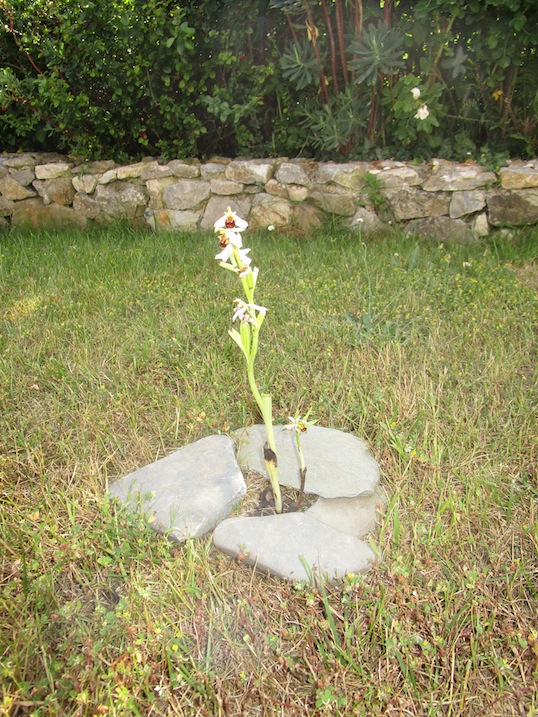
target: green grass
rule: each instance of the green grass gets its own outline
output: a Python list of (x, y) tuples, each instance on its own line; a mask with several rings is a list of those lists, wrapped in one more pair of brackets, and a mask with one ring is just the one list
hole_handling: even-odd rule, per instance
[(90, 233), (11, 233), (0, 238), (0, 715), (349, 715), (538, 716), (538, 542), (535, 339), (537, 299), (536, 230), (468, 245), (389, 237), (369, 241), (328, 230), (310, 238), (244, 234), (260, 273), (256, 299), (268, 308), (257, 369), (260, 384), (273, 393), (276, 422), (311, 406), (320, 423), (355, 433), (368, 441), (379, 463), (389, 499), (376, 540), (384, 561), (364, 578), (349, 575), (343, 584), (315, 591), (305, 584), (289, 585), (257, 574), (214, 551), (210, 536), (178, 547), (104, 499), (109, 482), (198, 438), (258, 420), (239, 352), (227, 335), (238, 284), (214, 262), (214, 236), (150, 235), (119, 228)]

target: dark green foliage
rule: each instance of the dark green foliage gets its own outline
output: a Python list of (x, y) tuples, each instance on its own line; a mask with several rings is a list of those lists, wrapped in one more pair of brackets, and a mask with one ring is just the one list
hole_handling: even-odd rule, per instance
[[(137, 158), (146, 155), (176, 157), (220, 155), (309, 155), (321, 158), (369, 159), (386, 156), (423, 159), (434, 155), (457, 159), (535, 155), (538, 141), (538, 9), (534, 0), (414, 0), (410, 2), (362, 0), (200, 0), (173, 2), (169, 0), (32, 0), (0, 0), (0, 151), (55, 150), (94, 157)], [(428, 107), (427, 117), (415, 117), (422, 104)], [(421, 91), (418, 100), (410, 92), (416, 87)]]
[(360, 85), (364, 82), (373, 86), (383, 80), (384, 76), (389, 76), (397, 74), (398, 70), (405, 67), (405, 63), (402, 58), (402, 52), (403, 34), (397, 30), (391, 30), (388, 25), (380, 22), (377, 26), (370, 24), (364, 29), (359, 38), (351, 42), (348, 48), (348, 53), (352, 58), (348, 65), (348, 69), (357, 73), (354, 78), (355, 83)]
[(248, 0), (236, 2), (163, 2), (159, 0), (104, 0), (98, 3), (63, 0), (52, 3), (41, 0), (30, 4), (23, 0), (11, 0), (0, 4), (0, 18), (5, 30), (0, 37), (0, 99), (4, 110), (0, 118), (1, 150), (55, 149), (93, 156), (135, 157), (146, 154), (183, 157), (215, 151), (240, 152), (259, 143), (264, 124), (263, 87), (273, 64), (267, 63), (266, 20), (255, 16)]

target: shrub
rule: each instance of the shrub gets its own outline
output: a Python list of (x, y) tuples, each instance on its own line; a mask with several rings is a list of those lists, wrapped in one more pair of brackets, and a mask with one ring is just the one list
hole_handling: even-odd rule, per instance
[[(165, 2), (158, 0), (104, 0), (98, 3), (61, 0), (52, 4), (46, 1), (6, 0), (0, 7), (5, 32), (0, 37), (2, 58), (0, 130), (4, 149), (54, 149), (94, 156), (136, 157), (145, 154), (184, 157), (225, 149), (232, 153), (260, 143), (259, 133), (264, 123), (262, 88), (271, 72), (271, 62), (252, 64), (251, 59), (263, 58), (268, 46), (258, 41), (264, 26), (263, 19), (254, 26), (251, 4), (244, 0), (238, 3), (207, 1), (187, 3)], [(245, 20), (247, 28), (232, 22), (231, 8)]]
[(504, 156), (531, 156), (537, 151), (538, 129), (538, 11), (534, 0), (413, 0), (409, 2), (362, 0), (195, 0), (186, 3), (167, 0), (109, 0), (81, 2), (74, 0), (0, 0), (0, 134), (3, 150), (62, 150), (96, 157), (135, 158), (147, 154), (173, 157), (223, 155), (305, 155), (325, 159), (343, 156), (352, 159), (390, 156), (403, 159), (437, 156), (460, 159), (486, 157), (493, 162)]

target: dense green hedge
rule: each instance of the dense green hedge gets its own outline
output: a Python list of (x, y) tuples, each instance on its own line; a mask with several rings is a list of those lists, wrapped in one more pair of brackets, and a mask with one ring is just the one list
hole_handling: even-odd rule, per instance
[(538, 9), (535, 0), (384, 0), (190, 0), (0, 0), (0, 151), (43, 150), (69, 151), (92, 157), (134, 158), (145, 155), (172, 157), (222, 155), (313, 156), (317, 158), (371, 159), (386, 156), (423, 159), (434, 155), (461, 160), (472, 156), (494, 164), (505, 156), (534, 156), (538, 146)]

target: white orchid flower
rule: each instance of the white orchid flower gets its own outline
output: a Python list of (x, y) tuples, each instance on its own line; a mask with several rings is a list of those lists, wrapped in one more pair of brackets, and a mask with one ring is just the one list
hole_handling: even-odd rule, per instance
[(418, 100), (420, 98), (421, 94), (421, 92), (419, 88), (417, 87), (413, 87), (415, 88), (412, 88), (411, 92), (414, 100)]
[(285, 426), (283, 430), (288, 430), (297, 434), (306, 432), (309, 427), (315, 424), (318, 420), (308, 420), (312, 409), (310, 409), (305, 416), (301, 417), (297, 412), (295, 416), (288, 416), (289, 423)]
[(254, 304), (250, 304), (238, 298), (233, 301), (236, 304), (232, 320), (234, 322), (238, 319), (243, 322), (249, 322), (257, 326), (256, 320), (252, 312), (258, 312), (265, 316), (267, 311), (266, 307)]
[(220, 229), (219, 240), (219, 245), (222, 250), (219, 254), (215, 255), (215, 259), (224, 262), (228, 261), (234, 250), (234, 247), (241, 251), (242, 243), (241, 235), (236, 232), (228, 230)]
[(240, 234), (234, 231), (225, 229), (219, 229), (219, 247), (224, 248), (229, 245), (231, 245), (241, 249), (242, 246), (242, 239)]
[(427, 105), (423, 104), (418, 109), (415, 115), (414, 116), (415, 119), (421, 120), (425, 120), (429, 115), (429, 111)]
[(231, 230), (235, 232), (239, 232), (243, 231), (248, 227), (248, 223), (232, 211), (230, 207), (227, 207), (226, 213), (215, 222), (214, 227), (216, 231), (223, 230)]
[(250, 248), (243, 249), (238, 249), (238, 263), (239, 275), (242, 276), (244, 272), (249, 273), (252, 271), (250, 267), (252, 260), (247, 254), (250, 252)]
[(238, 268), (238, 274), (240, 278), (244, 278), (248, 275), (253, 273), (250, 265), (251, 263), (251, 259), (245, 256), (246, 262), (241, 262)]

